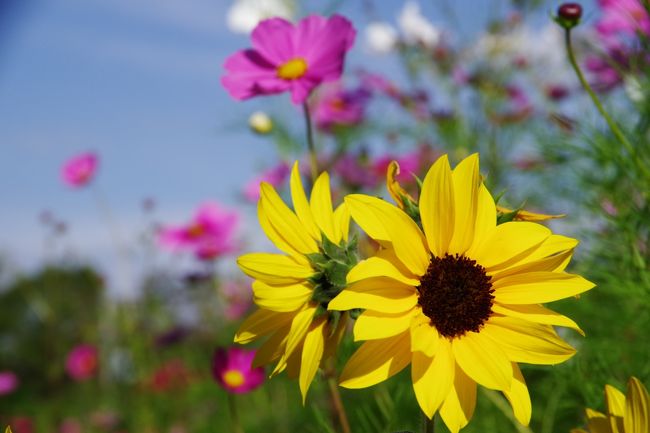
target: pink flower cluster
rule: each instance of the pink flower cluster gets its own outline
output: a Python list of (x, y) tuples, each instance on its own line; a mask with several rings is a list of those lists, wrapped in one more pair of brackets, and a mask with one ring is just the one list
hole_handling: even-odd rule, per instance
[(250, 392), (260, 386), (265, 381), (265, 373), (262, 367), (253, 368), (252, 364), (256, 352), (253, 350), (247, 350), (235, 347), (227, 349), (220, 348), (215, 351), (213, 358), (212, 369), (213, 377), (217, 383), (229, 392), (238, 394)]
[(178, 251), (191, 251), (198, 258), (202, 260), (211, 260), (236, 250), (235, 232), (240, 218), (237, 212), (224, 209), (216, 203), (208, 202), (200, 206), (189, 223), (183, 225), (162, 227), (158, 234), (158, 241), (162, 247)]
[(283, 184), (288, 177), (290, 172), (290, 166), (285, 162), (281, 162), (281, 163), (263, 172), (259, 175), (247, 182), (244, 188), (243, 194), (245, 199), (250, 202), (257, 202), (260, 196), (260, 184), (264, 182), (268, 183), (277, 188)]
[(83, 344), (75, 347), (69, 352), (66, 362), (66, 370), (69, 376), (76, 381), (84, 381), (89, 379), (94, 376), (98, 368), (98, 352), (95, 346), (87, 344)]
[(61, 175), (63, 182), (74, 188), (82, 187), (90, 182), (95, 175), (98, 165), (98, 156), (92, 152), (87, 152), (75, 156), (65, 162), (61, 170)]
[(256, 96), (282, 93), (288, 91), (294, 104), (302, 104), (316, 87), (322, 83), (338, 80), (342, 73), (345, 55), (354, 42), (356, 33), (351, 23), (344, 17), (336, 14), (329, 18), (313, 15), (305, 18), (295, 25), (283, 18), (272, 18), (260, 22), (251, 34), (252, 48), (240, 51), (227, 58), (224, 66), (227, 72), (222, 78), (222, 84), (234, 99), (243, 100)]
[(369, 90), (364, 87), (360, 87), (355, 89), (344, 89), (338, 84), (333, 86), (324, 88), (320, 94), (315, 104), (314, 115), (316, 126), (323, 131), (329, 132), (338, 127), (353, 126), (362, 122), (364, 118), (366, 105), (370, 95)]

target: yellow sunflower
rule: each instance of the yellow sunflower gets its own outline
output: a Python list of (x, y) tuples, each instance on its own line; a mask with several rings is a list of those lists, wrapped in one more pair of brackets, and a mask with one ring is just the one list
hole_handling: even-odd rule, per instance
[[(607, 415), (591, 409), (586, 409), (587, 424), (589, 433), (646, 433), (650, 432), (650, 397), (647, 390), (637, 378), (633, 377), (628, 381), (627, 388), (627, 396), (617, 389), (609, 385), (605, 385), (605, 395), (608, 409)], [(582, 429), (574, 429), (571, 433), (587, 433), (587, 431)]]
[(345, 328), (346, 314), (327, 311), (327, 303), (345, 286), (345, 276), (356, 261), (348, 244), (349, 212), (345, 203), (333, 211), (328, 174), (323, 172), (315, 181), (309, 202), (306, 196), (296, 162), (291, 173), (290, 186), (294, 210), (290, 210), (272, 186), (266, 183), (260, 184), (261, 195), (258, 205), (258, 215), (261, 226), (267, 236), (284, 254), (254, 253), (241, 256), (237, 262), (244, 273), (255, 279), (252, 285), (255, 303), (260, 308), (246, 319), (235, 336), (235, 342), (244, 344), (263, 337), (269, 337), (256, 354), (254, 365), (258, 366), (277, 361), (272, 376), (286, 369), (291, 377), (299, 376), (299, 385), (304, 401), (309, 387), (322, 361), (333, 354)]
[(329, 303), (329, 308), (342, 311), (358, 308), (366, 309), (355, 322), (354, 340), (366, 340), (350, 359), (341, 374), (340, 383), (345, 388), (364, 388), (384, 381), (410, 364), (414, 391), (422, 411), (430, 418), (438, 411), (451, 431), (456, 432), (467, 424), (474, 412), (477, 384), (503, 392), (512, 405), (516, 418), (523, 424), (528, 424), (531, 413), (530, 399), (526, 385), (517, 363), (557, 364), (571, 357), (576, 351), (558, 336), (552, 325), (564, 326), (583, 332), (571, 319), (546, 308), (540, 304), (582, 293), (595, 285), (581, 277), (564, 272), (578, 241), (551, 233), (547, 227), (531, 222), (509, 222), (498, 225), (495, 203), (479, 176), (479, 160), (476, 154), (464, 159), (452, 172), (446, 155), (438, 159), (424, 179), (419, 201), (419, 222), (399, 208), (380, 199), (358, 194), (345, 197), (353, 218), (364, 231), (382, 246), (376, 255), (357, 264), (347, 275), (348, 287)]

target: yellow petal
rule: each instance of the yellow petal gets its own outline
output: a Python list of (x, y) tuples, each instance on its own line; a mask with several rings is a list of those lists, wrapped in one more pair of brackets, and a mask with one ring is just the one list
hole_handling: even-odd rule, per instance
[(474, 238), (477, 211), (478, 193), (480, 184), (479, 169), (479, 158), (477, 152), (466, 158), (457, 165), (452, 174), (453, 181), (454, 201), (454, 229), (453, 236), (450, 242), (448, 250), (449, 254), (463, 254), (469, 249), (473, 242)]
[(474, 238), (472, 246), (478, 245), (484, 241), (492, 233), (496, 226), (497, 217), (495, 203), (490, 193), (485, 185), (482, 182), (479, 188), (478, 197)]
[(413, 352), (412, 359), (411, 371), (413, 386), (417, 400), (422, 410), (427, 417), (431, 419), (449, 393), (451, 387), (453, 383), (455, 364), (451, 351), (451, 346), (447, 340), (442, 340), (438, 350), (433, 358), (427, 356), (421, 352)]
[(295, 379), (299, 377), (301, 366), (301, 356), (303, 348), (302, 342), (287, 359), (286, 364), (287, 377), (291, 379)]
[(594, 287), (594, 284), (580, 276), (566, 273), (548, 272), (531, 272), (529, 273), (519, 274), (506, 277), (498, 280), (493, 283), (495, 301), (502, 304), (536, 304), (550, 302), (579, 294), (589, 290)]
[(290, 325), (281, 328), (274, 332), (271, 336), (260, 348), (256, 350), (255, 356), (252, 363), (252, 367), (255, 368), (268, 364), (281, 357), (284, 352), (287, 336), (290, 329)]
[(308, 278), (314, 274), (314, 272), (310, 265), (299, 262), (293, 257), (278, 254), (260, 253), (251, 253), (238, 257), (237, 262), (242, 271), (251, 277), (272, 285), (289, 285), (303, 282)]
[[(575, 239), (559, 235), (551, 235), (541, 244), (535, 249), (528, 254), (524, 256), (518, 261), (509, 264), (510, 267), (517, 267), (527, 263), (532, 262), (566, 252), (567, 251), (573, 251), (579, 242)], [(558, 271), (564, 270), (569, 261), (570, 256), (565, 263), (554, 269)], [(507, 267), (501, 269), (508, 269)]]
[(339, 240), (342, 239), (347, 242), (348, 241), (350, 214), (349, 210), (346, 204), (342, 203), (335, 210), (333, 215), (335, 231), (336, 231), (335, 235)]
[(284, 239), (295, 249), (303, 254), (318, 252), (318, 245), (314, 239), (296, 215), (285, 204), (272, 186), (268, 183), (262, 182), (260, 186), (261, 192), (261, 199), (263, 202), (263, 208), (267, 218), (278, 233), (281, 233)]
[(613, 433), (625, 433), (624, 426), (624, 421), (626, 402), (626, 397), (622, 392), (609, 385), (605, 385), (605, 393), (607, 404), (607, 411), (611, 428)]
[(610, 427), (607, 417), (603, 414), (599, 412), (590, 409), (586, 409), (587, 421), (588, 428), (590, 433), (613, 433)]
[(417, 297), (415, 289), (412, 287), (388, 278), (380, 277), (361, 280), (350, 285), (329, 302), (328, 309), (345, 311), (357, 308), (362, 308), (384, 313), (399, 313), (408, 311), (417, 304)]
[(395, 161), (391, 161), (387, 167), (387, 171), (386, 186), (389, 193), (393, 199), (401, 209), (405, 209), (404, 208), (402, 197), (405, 197), (415, 203), (415, 200), (411, 197), (407, 191), (403, 189), (399, 183), (396, 178), (400, 173), (400, 169), (399, 164)]
[(418, 286), (420, 283), (418, 279), (413, 277), (410, 272), (406, 275), (388, 259), (378, 256), (374, 256), (361, 261), (351, 269), (347, 275), (347, 283), (353, 283), (367, 278), (380, 277), (386, 277), (414, 287)]
[(311, 299), (313, 292), (311, 288), (305, 284), (301, 284), (277, 286), (270, 286), (257, 279), (252, 285), (255, 303), (259, 306), (266, 309), (279, 312), (286, 312), (298, 310), (302, 307)]
[[(565, 217), (565, 214), (558, 214), (554, 215), (537, 213), (527, 211), (523, 209), (519, 209), (514, 217), (514, 220), (519, 221), (523, 221), (536, 222)], [(498, 212), (501, 214), (508, 214), (514, 212), (514, 210), (501, 206), (497, 206)]]
[(456, 363), (454, 377), (454, 384), (440, 409), (440, 413), (443, 420), (448, 428), (452, 433), (456, 433), (468, 424), (473, 414), (476, 403), (476, 382), (466, 375), (460, 366)]
[(494, 282), (501, 278), (516, 274), (545, 271), (546, 272), (558, 272), (563, 270), (569, 262), (573, 254), (573, 250), (568, 250), (552, 256), (532, 261), (526, 260), (525, 263), (510, 267), (504, 270), (498, 271), (492, 274), (492, 281)]
[(428, 267), (430, 259), (426, 247), (426, 240), (415, 222), (405, 213), (397, 207), (377, 198), (359, 194), (355, 194), (346, 196), (345, 201), (349, 207), (353, 218), (365, 232), (372, 236), (372, 232), (375, 232), (378, 225), (388, 237), (398, 257), (407, 268), (416, 275), (423, 275)]
[(303, 405), (304, 405), (307, 393), (311, 383), (319, 367), (323, 355), (324, 347), (325, 332), (327, 321), (325, 315), (313, 322), (304, 339), (299, 377), (299, 386), (302, 395)]
[(258, 200), (258, 219), (262, 228), (266, 235), (273, 244), (282, 251), (295, 257), (298, 257), (302, 254), (290, 244), (281, 233), (277, 231), (270, 221), (264, 208), (264, 200)]
[(576, 351), (556, 334), (551, 326), (537, 324), (511, 317), (497, 317), (493, 316), (484, 326), (480, 333), (492, 340), (495, 345), (499, 346), (509, 359), (515, 362), (522, 362), (531, 364), (554, 365), (565, 361), (574, 355)]
[(408, 311), (403, 313), (391, 314), (376, 312), (370, 310), (366, 310), (358, 317), (355, 323), (353, 332), (355, 341), (366, 340), (380, 339), (397, 335), (402, 333), (409, 328), (413, 315), (413, 311)]
[(330, 184), (328, 172), (323, 172), (316, 180), (313, 187), (310, 202), (310, 207), (315, 221), (319, 228), (327, 237), (331, 241), (336, 244), (340, 243), (341, 238), (336, 235), (341, 233), (335, 230), (333, 215), (333, 208), (331, 199)]
[(624, 423), (625, 429), (625, 433), (646, 433), (650, 431), (650, 400), (647, 389), (643, 385), (637, 378), (633, 377), (628, 382), (626, 400)]
[(496, 303), (491, 307), (493, 312), (507, 316), (520, 318), (531, 322), (543, 324), (567, 327), (575, 330), (584, 336), (584, 332), (574, 321), (567, 317), (540, 305), (533, 304), (527, 305), (504, 305)]
[(440, 337), (435, 327), (431, 326), (431, 319), (422, 313), (421, 309), (417, 307), (417, 313), (413, 318), (410, 326), (411, 342), (411, 351), (415, 352), (416, 351), (421, 352), (429, 357), (433, 357), (442, 341), (447, 341)]
[(513, 376), (513, 380), (510, 390), (503, 391), (505, 395), (512, 407), (515, 418), (522, 424), (526, 426), (529, 424), (532, 412), (532, 409), (530, 397), (524, 378), (517, 364), (512, 362)]
[[(283, 361), (286, 362), (296, 349), (303, 341), (311, 323), (314, 315), (316, 311), (316, 307), (311, 306), (306, 308), (295, 315), (292, 321), (290, 330), (288, 334), (285, 351), (280, 360), (278, 365), (283, 364)], [(272, 374), (278, 373), (278, 367), (276, 367)]]
[(530, 253), (549, 237), (551, 233), (549, 229), (539, 224), (524, 222), (509, 222), (499, 225), (492, 231), (480, 245), (474, 246), (467, 252), (467, 256), (473, 258), (482, 266), (491, 271), (506, 267), (510, 263), (518, 261)]
[(242, 323), (235, 336), (234, 340), (236, 343), (245, 344), (254, 340), (266, 334), (272, 333), (291, 321), (294, 315), (293, 313), (279, 313), (263, 309), (259, 309), (253, 313)]
[(457, 362), (467, 375), (476, 382), (488, 388), (499, 390), (506, 390), (510, 388), (512, 380), (512, 371), (511, 362), (497, 344), (493, 343), (491, 339), (487, 338), (481, 334), (473, 332), (468, 332), (463, 337), (457, 338), (452, 341), (453, 352)]
[(437, 257), (442, 257), (447, 251), (454, 232), (454, 195), (452, 174), (447, 155), (443, 155), (432, 166), (425, 177), (419, 201), (419, 206), (422, 225), (430, 251)]
[(298, 218), (306, 230), (313, 239), (320, 241), (321, 239), (321, 232), (316, 223), (304, 190), (297, 161), (296, 161), (293, 166), (290, 179), (290, 186), (293, 205)]
[(409, 345), (409, 334), (406, 332), (400, 335), (380, 340), (371, 340), (363, 343), (357, 351), (350, 357), (341, 374), (340, 383), (342, 387), (355, 389), (368, 387), (388, 379), (406, 367), (412, 358)]

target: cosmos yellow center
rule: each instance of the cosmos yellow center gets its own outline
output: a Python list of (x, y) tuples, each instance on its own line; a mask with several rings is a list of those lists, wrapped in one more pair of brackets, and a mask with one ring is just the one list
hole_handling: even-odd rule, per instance
[(307, 71), (307, 65), (306, 61), (302, 58), (294, 58), (288, 61), (277, 68), (277, 76), (283, 79), (288, 80), (292, 80), (297, 79), (305, 75)]
[(192, 225), (187, 229), (187, 232), (190, 238), (197, 238), (203, 235), (205, 231), (203, 225), (197, 223)]
[(485, 269), (474, 261), (462, 255), (451, 255), (447, 254), (443, 257), (432, 257), (426, 273), (421, 279), (418, 288), (418, 302), (424, 314), (431, 319), (430, 323), (441, 335), (450, 339), (461, 337), (468, 332), (478, 332), (492, 314), (493, 292), (491, 277), (487, 275)]
[(222, 377), (225, 384), (231, 387), (235, 388), (241, 386), (245, 380), (243, 374), (237, 370), (232, 369), (224, 372)]

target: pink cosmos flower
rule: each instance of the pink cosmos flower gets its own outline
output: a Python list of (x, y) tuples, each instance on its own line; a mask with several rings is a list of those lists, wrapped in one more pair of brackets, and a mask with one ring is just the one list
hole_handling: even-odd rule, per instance
[(234, 99), (243, 100), (259, 95), (275, 94), (290, 91), (293, 104), (302, 104), (314, 88), (323, 82), (335, 81), (342, 75), (345, 54), (352, 47), (356, 33), (351, 23), (344, 17), (336, 14), (329, 18), (313, 15), (305, 18), (295, 25), (282, 18), (274, 18), (261, 21), (251, 34), (252, 48), (240, 51), (227, 58), (224, 66), (227, 72), (222, 78), (222, 84)]
[(213, 357), (212, 370), (213, 376), (217, 383), (229, 392), (234, 393), (247, 393), (259, 387), (264, 382), (265, 374), (263, 367), (252, 368), (252, 363), (255, 356), (255, 350), (247, 350), (235, 347), (232, 347), (227, 350), (220, 348), (216, 350)]
[(246, 200), (250, 202), (257, 202), (260, 196), (260, 183), (264, 182), (268, 183), (277, 188), (286, 181), (290, 172), (290, 167), (285, 161), (264, 172), (247, 182), (244, 188), (243, 193)]
[(71, 378), (77, 381), (85, 381), (95, 375), (98, 367), (98, 352), (95, 346), (86, 344), (82, 344), (73, 348), (68, 355), (66, 362), (66, 370)]
[(370, 92), (364, 88), (359, 88), (351, 90), (345, 90), (339, 85), (325, 88), (316, 102), (314, 113), (315, 122), (317, 127), (324, 131), (331, 131), (333, 127), (340, 126), (351, 126), (356, 125), (362, 122), (365, 114), (366, 104), (370, 96)]
[(6, 370), (4, 371), (0, 371), (0, 396), (6, 395), (10, 394), (16, 390), (19, 385), (19, 379), (17, 375), (11, 371)]
[(239, 220), (238, 213), (224, 209), (216, 203), (208, 202), (199, 207), (191, 221), (187, 224), (179, 226), (169, 226), (161, 228), (158, 234), (158, 241), (163, 247), (173, 250), (183, 250), (193, 252), (197, 258), (204, 260), (210, 260), (236, 250), (235, 233)]
[(642, 3), (642, 0), (600, 0), (599, 2), (602, 12), (601, 18), (596, 25), (596, 29), (606, 44), (616, 44), (617, 36), (627, 36), (636, 37), (637, 31), (650, 36), (650, 18)]
[(333, 168), (337, 175), (350, 187), (354, 189), (371, 188), (376, 187), (385, 176), (385, 171), (382, 175), (377, 175), (374, 170), (369, 169), (370, 162), (368, 161), (368, 157), (363, 153), (358, 154), (345, 154), (336, 161)]
[(250, 308), (253, 302), (252, 297), (252, 292), (250, 284), (245, 284), (240, 281), (227, 281), (219, 288), (224, 302), (223, 313), (226, 319), (230, 321), (235, 321), (242, 318)]
[(96, 154), (92, 152), (87, 152), (75, 156), (65, 162), (61, 171), (61, 175), (64, 182), (68, 185), (75, 188), (83, 186), (90, 182), (95, 175), (98, 165), (98, 158)]

